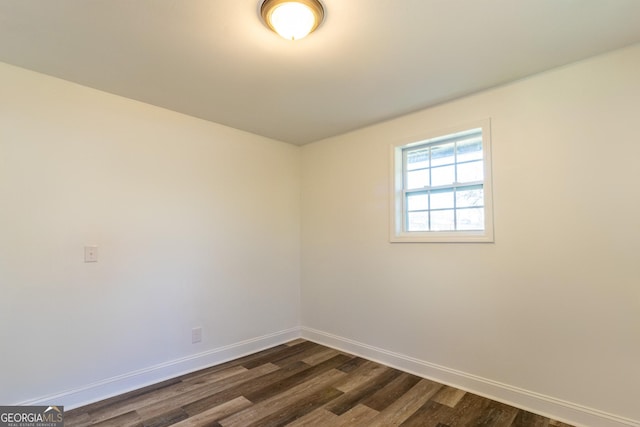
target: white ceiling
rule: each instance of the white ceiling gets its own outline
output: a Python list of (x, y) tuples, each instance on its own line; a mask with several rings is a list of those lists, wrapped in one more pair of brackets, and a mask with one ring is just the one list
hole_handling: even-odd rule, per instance
[(297, 42), (286, 41), (268, 30), (259, 20), (259, 0), (0, 0), (0, 60), (81, 84), (290, 143), (303, 144), (342, 133), (640, 41), (640, 0), (322, 0), (326, 10), (325, 22), (315, 33)]

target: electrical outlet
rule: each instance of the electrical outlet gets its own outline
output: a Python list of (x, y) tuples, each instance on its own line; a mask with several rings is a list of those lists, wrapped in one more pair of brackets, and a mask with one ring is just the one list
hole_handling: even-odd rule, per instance
[(202, 341), (202, 327), (192, 328), (192, 344), (198, 343)]
[(85, 246), (84, 249), (84, 261), (85, 263), (96, 262), (98, 261), (98, 247), (96, 246)]

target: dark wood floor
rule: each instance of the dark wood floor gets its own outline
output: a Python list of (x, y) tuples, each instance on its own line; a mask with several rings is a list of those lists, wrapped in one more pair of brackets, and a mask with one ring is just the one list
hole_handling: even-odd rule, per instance
[(65, 413), (65, 427), (83, 426), (192, 427), (305, 426), (415, 426), (452, 427), (475, 426), (512, 427), (571, 427), (566, 424), (555, 421), (351, 355), (303, 340), (297, 340), (252, 355), (80, 408)]

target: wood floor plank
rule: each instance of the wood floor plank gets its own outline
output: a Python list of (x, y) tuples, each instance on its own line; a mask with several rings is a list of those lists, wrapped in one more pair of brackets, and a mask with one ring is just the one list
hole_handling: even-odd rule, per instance
[(245, 409), (253, 405), (253, 403), (241, 396), (238, 397), (190, 417), (174, 425), (173, 427), (206, 427), (211, 425), (219, 420), (227, 417), (235, 413)]
[(233, 366), (223, 370), (213, 371), (206, 374), (185, 378), (182, 382), (182, 384), (189, 384), (200, 385), (213, 383), (236, 375), (248, 371), (248, 369), (240, 365), (236, 366)]
[(263, 401), (281, 393), (285, 392), (289, 389), (327, 371), (332, 370), (342, 365), (349, 360), (349, 356), (342, 355), (338, 355), (330, 359), (315, 366), (310, 367), (296, 374), (286, 378), (278, 382), (254, 391), (243, 394), (250, 400), (255, 403)]
[(314, 346), (306, 349), (300, 352), (281, 359), (273, 362), (279, 366), (285, 366), (288, 364), (293, 363), (298, 361), (302, 361), (307, 358), (312, 357), (326, 350), (325, 348), (317, 344)]
[(193, 401), (202, 399), (207, 396), (226, 389), (238, 384), (249, 381), (260, 376), (279, 369), (276, 365), (269, 364), (265, 364), (255, 368), (230, 377), (225, 380), (203, 386), (169, 398), (160, 400), (151, 404), (142, 407), (138, 409), (138, 413), (144, 418), (157, 416), (163, 413), (185, 405)]
[(473, 424), (474, 421), (480, 418), (482, 411), (488, 406), (491, 401), (485, 398), (469, 393), (467, 393), (460, 402), (456, 405), (456, 409), (449, 418), (443, 423), (452, 427), (466, 427)]
[(374, 362), (368, 361), (348, 374), (340, 383), (336, 385), (336, 388), (346, 393), (355, 389), (389, 369), (389, 368)]
[(297, 362), (295, 363), (258, 377), (252, 378), (250, 382), (241, 383), (218, 392), (214, 393), (183, 406), (186, 412), (193, 416), (225, 402), (241, 396), (246, 395), (271, 386), (291, 376), (308, 368), (304, 362)]
[(350, 427), (369, 426), (372, 419), (373, 419), (380, 413), (362, 404), (358, 404), (340, 416), (332, 426), (333, 427)]
[(277, 352), (263, 356), (262, 358), (257, 358), (241, 365), (247, 368), (250, 369), (265, 363), (270, 363), (278, 365), (281, 360), (297, 355), (308, 349), (320, 347), (318, 344), (311, 342), (304, 342), (293, 346), (286, 346), (281, 350)]
[(397, 400), (382, 411), (371, 422), (370, 427), (382, 427), (397, 426), (401, 424), (415, 412), (437, 392), (442, 386), (442, 385), (426, 379), (422, 379), (414, 386)]
[(476, 425), (482, 426), (503, 427), (510, 427), (512, 424), (519, 411), (517, 408), (501, 403), (493, 401), (489, 401), (489, 403), (477, 419), (472, 422)]
[(358, 368), (362, 365), (368, 362), (366, 359), (358, 357), (354, 357), (338, 369), (346, 373), (349, 373)]
[[(254, 353), (207, 368), (194, 372), (185, 375), (179, 378), (183, 381), (187, 381), (198, 376), (208, 375), (214, 372), (227, 369), (238, 366), (244, 366), (245, 364), (249, 364), (258, 359), (263, 360), (268, 360), (269, 355), (276, 354), (287, 348), (287, 346), (283, 344)], [(267, 362), (259, 363), (251, 367), (258, 366), (265, 363), (269, 363)], [(250, 369), (246, 365), (245, 368)]]
[[(90, 410), (89, 412), (92, 422), (96, 423), (111, 417), (129, 412), (136, 409), (150, 405), (157, 402), (175, 398), (188, 392), (201, 389), (209, 384), (215, 383), (219, 381), (227, 379), (248, 371), (247, 369), (241, 366), (233, 366), (225, 370), (221, 370), (207, 373), (208, 374), (188, 378), (184, 381), (175, 382), (162, 388), (154, 390), (154, 392), (146, 393), (138, 395), (127, 400), (115, 401), (110, 405), (104, 405), (95, 410)], [(209, 393), (209, 391), (204, 391), (204, 393)]]
[(457, 405), (459, 401), (463, 398), (466, 393), (465, 391), (449, 386), (445, 386), (431, 399), (436, 402), (453, 408)]
[(372, 395), (361, 402), (363, 404), (379, 412), (383, 410), (405, 393), (421, 380), (420, 378), (414, 375), (406, 373), (402, 373), (400, 376), (394, 379)]
[(258, 403), (225, 419), (221, 420), (220, 424), (224, 427), (245, 427), (271, 415), (286, 406), (292, 403), (327, 387), (338, 379), (344, 376), (344, 373), (335, 369), (332, 369), (284, 391)]
[(300, 338), (293, 340), (285, 344), (287, 346), (294, 346), (296, 345), (308, 341), (303, 338)]
[(434, 427), (447, 426), (442, 421), (449, 419), (455, 411), (455, 409), (445, 405), (429, 400), (401, 424), (402, 427)]
[(84, 412), (83, 408), (79, 408), (74, 410), (69, 411), (65, 411), (64, 416), (64, 423), (65, 427), (80, 427), (92, 424), (91, 423), (91, 419), (87, 412)]
[(302, 359), (303, 362), (309, 365), (316, 365), (337, 355), (340, 354), (337, 350), (326, 348), (319, 352), (306, 358)]
[[(131, 411), (126, 413), (113, 417), (97, 423), (92, 424), (93, 426), (106, 427), (143, 427), (143, 421), (136, 411)], [(65, 427), (67, 426), (67, 422), (65, 418)]]
[(341, 396), (325, 406), (326, 409), (338, 415), (342, 415), (353, 408), (358, 404), (375, 393), (401, 374), (401, 372), (392, 368), (387, 368), (386, 370), (382, 370), (379, 374), (373, 377), (364, 383)]
[(333, 387), (329, 387), (314, 392), (301, 398), (299, 396), (291, 403), (283, 407), (279, 410), (247, 426), (248, 427), (273, 427), (286, 425), (302, 417), (339, 396), (343, 393)]
[(143, 427), (167, 427), (179, 422), (188, 418), (188, 414), (180, 408), (176, 408), (171, 410), (161, 412), (156, 415), (152, 417), (146, 418), (143, 423)]
[[(149, 398), (153, 398), (159, 394), (165, 393), (165, 391), (181, 384), (181, 378), (175, 378), (107, 399), (69, 411), (65, 412), (65, 425), (71, 427), (78, 426), (93, 425), (114, 417), (134, 411), (139, 406), (139, 402)], [(104, 412), (104, 416), (92, 416), (93, 413), (99, 413)]]
[(524, 410), (520, 410), (516, 416), (511, 426), (512, 427), (549, 427), (550, 420), (547, 418)]
[(346, 353), (300, 339), (234, 360), (66, 412), (65, 425), (72, 427), (98, 426), (105, 427), (267, 427), (271, 426), (348, 427), (392, 426), (449, 427), (485, 426), (490, 427), (571, 427), (566, 424), (422, 378)]
[(338, 421), (338, 416), (322, 408), (319, 408), (306, 415), (288, 424), (287, 427), (307, 427), (330, 426), (334, 426)]

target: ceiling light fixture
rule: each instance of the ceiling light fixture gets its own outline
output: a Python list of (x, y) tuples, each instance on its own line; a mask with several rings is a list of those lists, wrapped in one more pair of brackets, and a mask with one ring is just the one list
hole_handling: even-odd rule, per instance
[(275, 32), (284, 38), (290, 40), (295, 40), (302, 39), (317, 28), (324, 18), (324, 9), (321, 3), (317, 0), (265, 0), (262, 4), (260, 10), (261, 15), (266, 25)]

